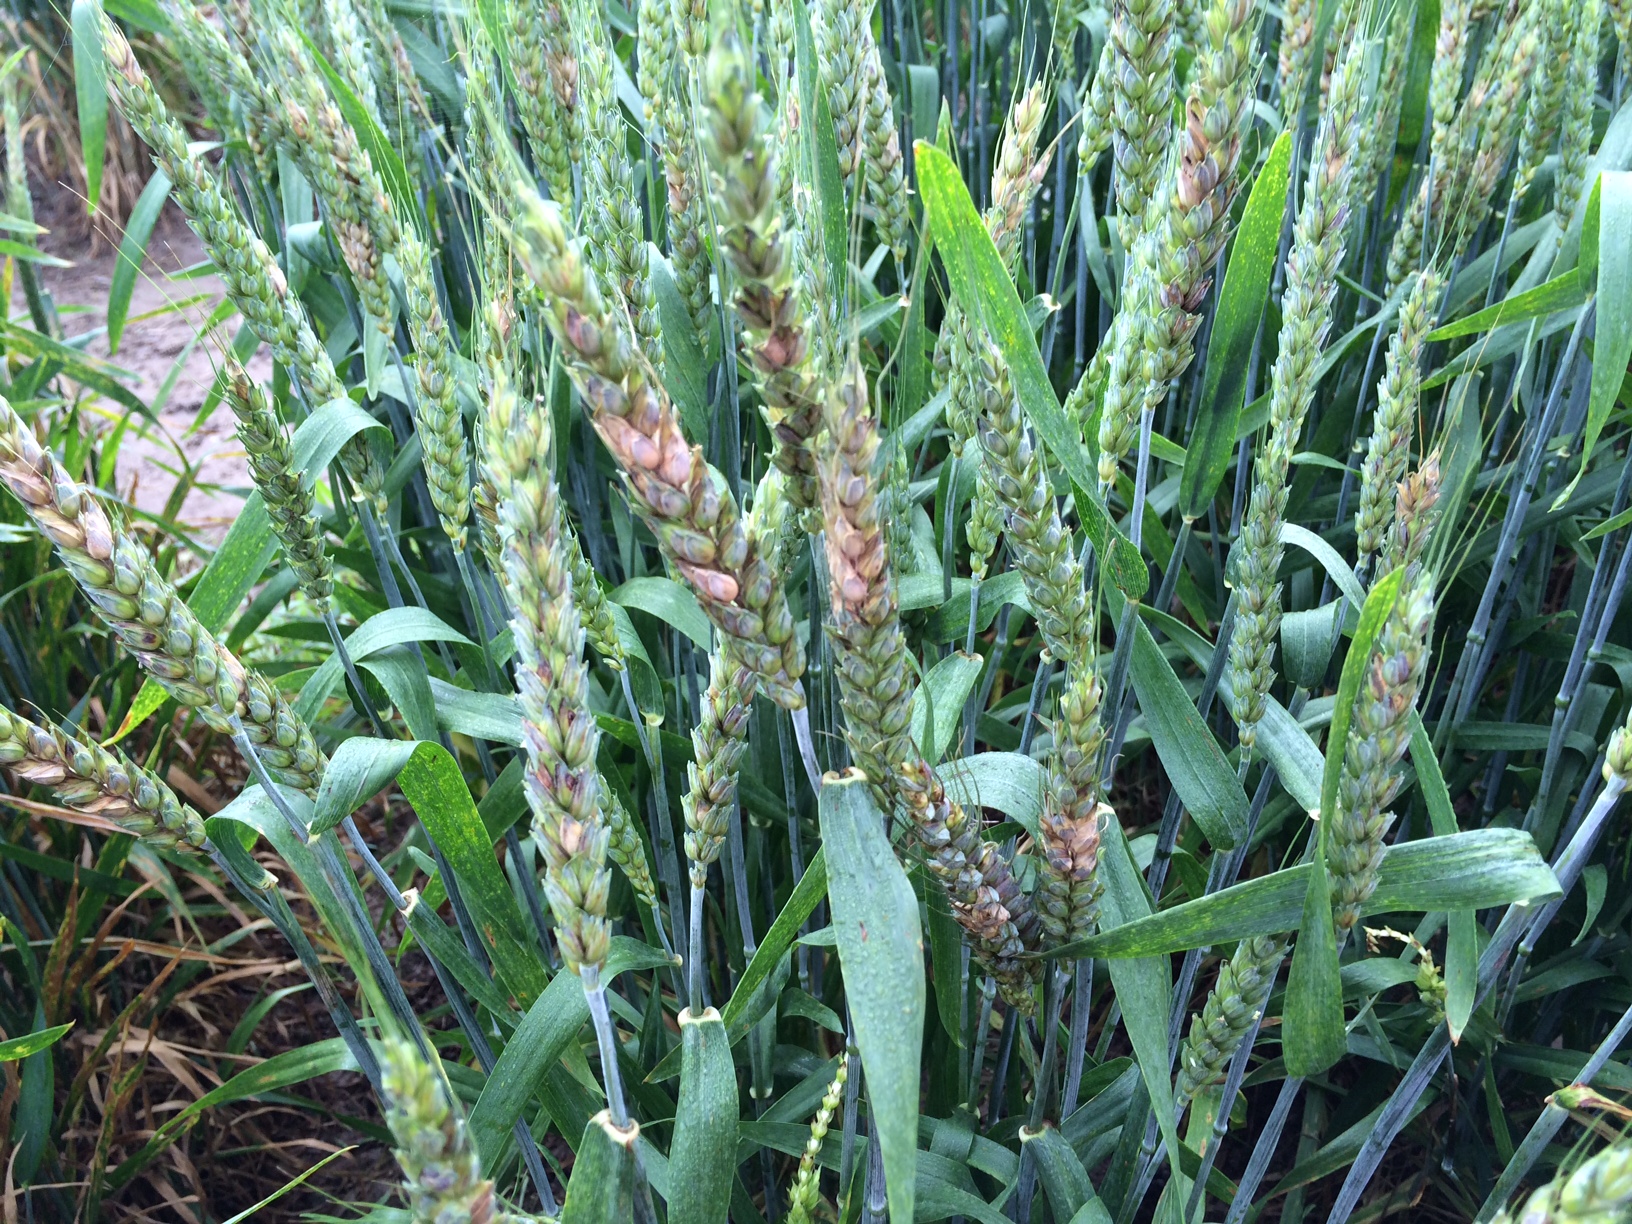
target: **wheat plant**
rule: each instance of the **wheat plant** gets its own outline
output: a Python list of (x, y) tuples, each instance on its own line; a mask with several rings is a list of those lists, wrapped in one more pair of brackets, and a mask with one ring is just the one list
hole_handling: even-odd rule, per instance
[[(221, 369), (243, 452), (247, 508), (190, 587), (40, 427), (106, 386), (59, 364), (52, 399), (12, 347), (0, 415), (0, 466), (22, 534), (39, 533), (152, 688), (116, 707), (182, 738), (195, 721), (236, 746), (241, 793), (206, 821), (146, 769), (17, 705), (0, 724), (10, 775), (156, 846), (206, 852), (294, 945), (338, 1030), (326, 1064), (364, 1070), (380, 1097), (415, 1221), (1126, 1221), (1626, 1218), (1624, 1143), (1592, 1157), (1556, 1139), (1582, 1094), (1626, 1089), (1627, 838), (1615, 810), (1629, 779), (1631, 489), (1624, 376), (1632, 353), (1632, 109), (1625, 106), (1624, 6), (1527, 0), (1262, 5), (1240, 0), (1067, 4), (513, 0), (475, 6), (159, 2), (76, 22), (75, 69), (142, 137), (246, 327)], [(236, 609), (266, 589), (315, 662), (256, 670), (239, 657), (269, 638)], [(201, 79), (208, 147), (128, 38)], [(408, 946), (430, 958), (443, 1002), (426, 1013), (397, 979)], [(401, 821), (371, 846), (353, 815), (379, 794)], [(244, 373), (255, 345), (271, 352), (270, 381)], [(267, 871), (310, 897), (297, 918)]]

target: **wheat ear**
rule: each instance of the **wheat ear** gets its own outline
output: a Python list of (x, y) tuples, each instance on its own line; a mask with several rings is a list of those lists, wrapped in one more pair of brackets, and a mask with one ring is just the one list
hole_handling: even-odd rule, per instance
[(326, 761), (307, 727), (268, 679), (246, 668), (199, 621), (159, 571), (147, 549), (110, 520), (91, 490), (71, 478), (4, 398), (0, 400), (0, 479), (9, 487), (125, 648), (179, 704), (194, 711), (214, 730), (228, 735), (242, 731), (256, 747), (262, 763), (283, 783), (315, 795)]

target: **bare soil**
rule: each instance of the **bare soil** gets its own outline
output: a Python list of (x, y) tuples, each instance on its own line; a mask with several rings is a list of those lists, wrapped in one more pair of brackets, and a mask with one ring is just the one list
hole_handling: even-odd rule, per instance
[[(107, 300), (117, 266), (121, 233), (101, 221), (87, 237), (83, 217), (69, 217), (66, 210), (82, 208), (80, 201), (61, 187), (36, 186), (38, 222), (52, 231), (41, 238), (41, 247), (72, 266), (40, 268), (40, 276), (59, 313), (64, 338), (95, 332), (86, 350), (127, 372), (126, 385), (145, 403), (159, 406), (152, 419), (132, 419), (120, 447), (116, 469), (119, 492), (143, 512), (162, 514), (184, 475), (192, 477), (175, 522), (206, 540), (217, 539), (238, 512), (248, 480), (242, 449), (234, 438), (232, 413), (222, 404), (200, 419), (221, 357), (241, 320), (235, 314), (224, 326), (204, 334), (206, 322), (225, 296), (220, 280), (212, 273), (187, 273), (206, 260), (200, 242), (173, 207), (166, 210), (156, 226), (135, 285), (119, 349), (111, 354), (105, 329)], [(271, 356), (262, 349), (248, 363), (252, 376), (269, 377)], [(105, 415), (110, 431), (125, 413), (119, 405), (102, 401), (94, 410)], [(20, 283), (13, 286), (12, 317), (27, 312)]]

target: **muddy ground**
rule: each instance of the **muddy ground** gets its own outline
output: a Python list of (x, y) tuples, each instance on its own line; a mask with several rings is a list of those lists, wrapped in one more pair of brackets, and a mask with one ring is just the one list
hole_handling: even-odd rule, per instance
[[(57, 306), (65, 338), (96, 331), (87, 350), (131, 374), (126, 383), (145, 404), (158, 402), (166, 381), (175, 376), (154, 420), (132, 421), (121, 446), (116, 469), (119, 491), (143, 511), (162, 513), (186, 464), (194, 466), (196, 483), (182, 505), (178, 521), (205, 539), (217, 539), (241, 507), (241, 492), (248, 482), (243, 453), (234, 436), (231, 411), (222, 404), (201, 422), (199, 412), (209, 393), (221, 355), (240, 321), (235, 314), (224, 327), (202, 335), (201, 330), (225, 294), (215, 274), (177, 276), (205, 261), (200, 242), (173, 207), (166, 210), (154, 230), (135, 287), (118, 351), (110, 354), (105, 328), (107, 299), (118, 262), (119, 231), (99, 222), (93, 232), (84, 218), (66, 212), (81, 205), (41, 187), (36, 192), (38, 221), (51, 231), (40, 240), (42, 248), (72, 266), (40, 268), (42, 282)], [(250, 361), (252, 376), (269, 377), (271, 357), (263, 348)], [(119, 405), (103, 403), (110, 430), (124, 413)], [(13, 288), (12, 312), (27, 314), (20, 283)]]

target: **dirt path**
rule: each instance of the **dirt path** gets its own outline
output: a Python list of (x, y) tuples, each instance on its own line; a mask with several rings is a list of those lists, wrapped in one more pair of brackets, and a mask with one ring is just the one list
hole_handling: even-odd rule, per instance
[[(119, 491), (144, 511), (161, 514), (180, 480), (183, 462), (194, 467), (196, 485), (184, 500), (178, 520), (207, 539), (218, 538), (241, 507), (241, 492), (249, 483), (243, 453), (235, 438), (231, 410), (220, 404), (202, 424), (197, 418), (213, 382), (217, 362), (240, 322), (236, 315), (208, 336), (198, 333), (224, 296), (215, 274), (176, 276), (205, 260), (201, 244), (173, 207), (162, 216), (148, 245), (148, 258), (138, 276), (119, 349), (110, 356), (106, 334), (93, 338), (88, 350), (135, 376), (126, 383), (143, 403), (155, 404), (169, 379), (171, 384), (154, 420), (132, 419), (120, 449), (116, 467)], [(73, 265), (66, 268), (42, 267), (42, 281), (56, 303), (66, 337), (105, 328), (107, 300), (118, 259), (116, 247), (105, 241), (97, 244), (50, 234), (41, 239), (43, 248)], [(269, 378), (272, 360), (264, 348), (249, 363), (256, 378)], [(123, 414), (121, 406), (103, 401), (97, 409), (107, 414), (110, 430)], [(38, 208), (44, 226), (57, 211), (44, 190)], [(12, 316), (27, 312), (19, 285), (13, 290)], [(58, 232), (79, 229), (68, 221)]]

